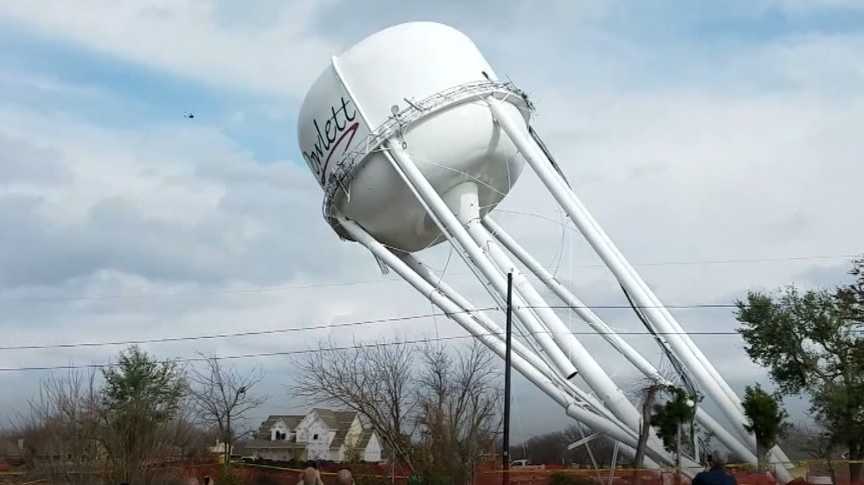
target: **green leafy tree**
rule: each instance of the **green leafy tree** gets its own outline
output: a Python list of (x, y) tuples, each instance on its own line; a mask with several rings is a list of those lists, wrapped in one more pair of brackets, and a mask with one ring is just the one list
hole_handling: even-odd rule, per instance
[(159, 362), (135, 345), (120, 353), (117, 364), (104, 370), (105, 385), (102, 391), (103, 418), (107, 429), (103, 439), (106, 451), (113, 465), (112, 470), (117, 480), (132, 483), (147, 483), (146, 467), (154, 460), (156, 453), (165, 453), (161, 442), (167, 425), (175, 418), (180, 410), (187, 388), (183, 373), (174, 362)]
[(682, 429), (685, 424), (692, 423), (696, 410), (694, 398), (681, 388), (666, 386), (663, 390), (670, 395), (670, 399), (663, 404), (654, 405), (654, 412), (651, 417), (651, 424), (655, 429), (657, 437), (661, 439), (666, 450), (676, 455), (676, 467), (680, 468)]
[[(861, 460), (864, 456), (864, 258), (854, 262), (850, 273), (855, 279), (854, 283), (831, 290), (813, 290), (802, 293), (793, 286), (774, 296), (758, 292), (749, 292), (746, 301), (738, 301), (737, 318), (742, 325), (739, 330), (746, 343), (746, 350), (753, 360), (769, 368), (771, 377), (782, 393), (794, 395), (807, 394), (811, 399), (811, 411), (820, 424), (828, 430), (834, 442), (848, 447), (850, 460)], [(853, 479), (862, 479), (862, 463), (850, 463), (850, 474)]]
[(761, 470), (764, 466), (767, 454), (777, 443), (778, 438), (782, 436), (787, 426), (785, 422), (787, 414), (780, 406), (778, 399), (765, 391), (757, 383), (754, 387), (747, 386), (745, 390), (745, 397), (743, 401), (744, 413), (748, 420), (747, 430), (755, 435), (757, 443), (757, 454)]

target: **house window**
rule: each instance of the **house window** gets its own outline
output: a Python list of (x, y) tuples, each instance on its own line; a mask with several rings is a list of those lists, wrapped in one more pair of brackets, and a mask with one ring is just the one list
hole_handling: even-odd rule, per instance
[(312, 441), (317, 440), (318, 440), (318, 436), (320, 436), (318, 434), (314, 434), (312, 439), (314, 440)]

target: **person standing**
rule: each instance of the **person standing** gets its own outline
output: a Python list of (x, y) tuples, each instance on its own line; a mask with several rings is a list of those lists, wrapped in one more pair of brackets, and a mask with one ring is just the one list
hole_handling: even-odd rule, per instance
[(718, 450), (714, 450), (710, 456), (709, 461), (710, 469), (699, 473), (693, 478), (692, 485), (737, 485), (736, 479), (726, 468), (728, 457), (725, 451)]
[(323, 481), (321, 479), (319, 469), (318, 471), (317, 466), (313, 461), (308, 461), (301, 475), (301, 478), (297, 485), (323, 485)]

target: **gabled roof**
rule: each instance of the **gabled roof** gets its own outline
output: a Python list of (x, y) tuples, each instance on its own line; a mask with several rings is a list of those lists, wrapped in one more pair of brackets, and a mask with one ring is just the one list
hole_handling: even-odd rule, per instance
[[(266, 447), (274, 447), (285, 448), (290, 447), (297, 441), (280, 440), (276, 442), (270, 442), (270, 430), (280, 420), (284, 422), (291, 431), (295, 430), (301, 421), (313, 413), (335, 434), (329, 446), (331, 450), (337, 450), (343, 445), (354, 421), (359, 417), (355, 411), (337, 411), (321, 408), (314, 408), (306, 416), (300, 415), (271, 415), (260, 425), (257, 437), (251, 444), (265, 447), (259, 440), (264, 440), (271, 444)], [(357, 444), (361, 449), (365, 449), (373, 433), (371, 429), (363, 429), (359, 437)]]
[(357, 413), (353, 411), (336, 411), (320, 408), (312, 409), (330, 429), (336, 433), (330, 445), (330, 450), (337, 450), (343, 444), (352, 424), (357, 417)]
[(313, 410), (331, 430), (337, 431), (341, 428), (349, 428), (357, 415), (357, 413), (353, 411), (336, 411), (320, 408), (314, 408)]
[(257, 437), (260, 439), (270, 439), (270, 430), (279, 420), (283, 421), (288, 428), (293, 431), (304, 417), (303, 415), (271, 415), (260, 425)]
[(369, 443), (373, 434), (375, 433), (372, 428), (364, 429), (357, 443), (357, 448), (365, 450)]

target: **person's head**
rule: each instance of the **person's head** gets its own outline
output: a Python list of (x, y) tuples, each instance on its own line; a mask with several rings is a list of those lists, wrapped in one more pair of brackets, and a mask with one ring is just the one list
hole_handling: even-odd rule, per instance
[(712, 468), (723, 468), (727, 465), (728, 461), (728, 455), (725, 450), (720, 450), (716, 449), (712, 451), (709, 462)]
[(341, 468), (337, 473), (337, 483), (340, 485), (353, 485), (354, 483), (353, 477), (351, 471), (346, 468)]
[(311, 466), (307, 466), (304, 470), (302, 476), (302, 483), (305, 485), (318, 485), (318, 471), (315, 467)]

